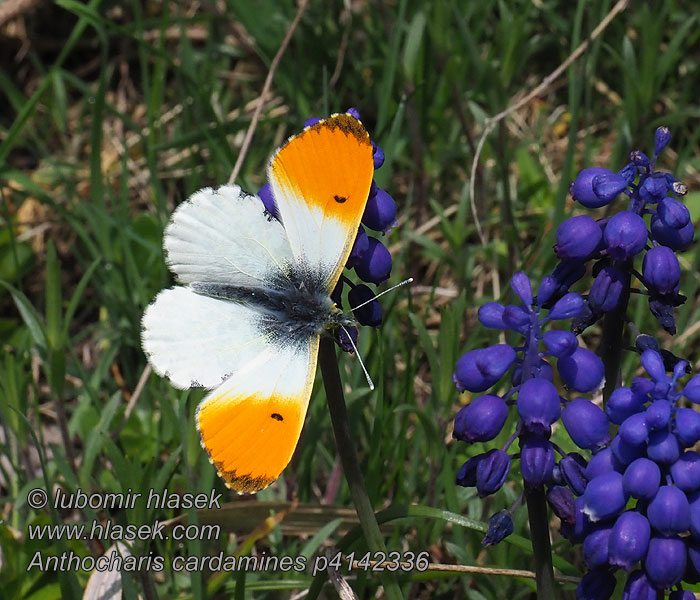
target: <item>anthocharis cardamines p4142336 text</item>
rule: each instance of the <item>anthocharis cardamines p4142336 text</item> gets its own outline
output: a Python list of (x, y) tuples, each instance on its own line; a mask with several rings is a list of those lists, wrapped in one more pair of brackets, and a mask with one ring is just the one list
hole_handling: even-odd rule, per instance
[(237, 185), (201, 189), (176, 209), (163, 237), (166, 260), (181, 285), (160, 292), (144, 313), (142, 324), (142, 346), (154, 370), (179, 388), (203, 387), (211, 390), (198, 407), (196, 418), (202, 444), (221, 477), (237, 492), (255, 492), (273, 483), (291, 459), (302, 429), (314, 379), (320, 334), (352, 323), (352, 317), (341, 312), (330, 298), (350, 253), (365, 207), (373, 175), (373, 150), (368, 133), (357, 119), (348, 114), (338, 114), (315, 124), (289, 139), (273, 156), (267, 170), (280, 221), (268, 214), (259, 198), (244, 193)]

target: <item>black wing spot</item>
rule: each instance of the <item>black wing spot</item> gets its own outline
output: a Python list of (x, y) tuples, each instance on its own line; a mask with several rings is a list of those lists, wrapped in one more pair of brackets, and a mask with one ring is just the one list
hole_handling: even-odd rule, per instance
[(282, 416), (278, 413), (273, 413), (272, 415), (271, 413), (271, 418), (281, 422), (284, 420)]
[(347, 201), (347, 197), (336, 195), (335, 194), (334, 198), (337, 203), (341, 204)]

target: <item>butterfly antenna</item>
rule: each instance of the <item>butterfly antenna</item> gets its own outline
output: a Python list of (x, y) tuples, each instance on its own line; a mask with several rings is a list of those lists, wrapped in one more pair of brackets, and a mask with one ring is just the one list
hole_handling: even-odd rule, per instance
[(356, 306), (352, 307), (347, 311), (344, 311), (344, 313), (355, 310), (372, 302), (383, 295), (394, 290), (399, 287), (413, 282), (413, 278), (411, 277), (383, 291), (376, 295), (372, 298)]
[(375, 389), (374, 383), (373, 382), (363, 362), (355, 344), (348, 330), (342, 325), (340, 326), (345, 332), (356, 355), (358, 359), (362, 369), (364, 373), (369, 387), (371, 391)]

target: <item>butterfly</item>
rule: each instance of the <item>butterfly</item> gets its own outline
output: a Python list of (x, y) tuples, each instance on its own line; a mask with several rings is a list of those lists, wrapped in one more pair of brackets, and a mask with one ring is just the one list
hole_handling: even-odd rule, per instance
[(353, 323), (353, 318), (339, 310), (330, 298), (348, 258), (366, 205), (374, 170), (372, 145), (366, 129), (350, 114), (338, 114), (310, 126), (288, 140), (273, 154), (268, 167), (268, 177), (280, 220), (266, 211), (261, 200), (233, 185), (201, 189), (176, 208), (163, 236), (166, 261), (180, 285), (161, 291), (145, 311), (142, 320), (142, 347), (154, 370), (178, 388), (204, 387), (211, 390), (198, 405), (196, 416), (197, 427), (209, 459), (229, 487), (241, 493), (261, 490), (275, 481), (291, 459), (301, 433), (314, 381), (320, 334)]

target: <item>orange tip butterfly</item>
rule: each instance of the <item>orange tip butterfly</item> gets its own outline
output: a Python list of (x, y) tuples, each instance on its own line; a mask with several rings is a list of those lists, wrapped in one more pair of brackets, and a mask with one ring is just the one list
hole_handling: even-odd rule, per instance
[(166, 261), (181, 285), (161, 291), (145, 311), (142, 321), (142, 346), (154, 370), (178, 388), (203, 387), (211, 390), (198, 406), (196, 418), (203, 448), (227, 485), (238, 492), (255, 492), (272, 484), (289, 463), (300, 436), (314, 380), (320, 334), (354, 322), (339, 310), (330, 298), (348, 258), (363, 215), (373, 175), (373, 153), (369, 135), (360, 122), (348, 114), (338, 114), (312, 125), (288, 140), (270, 159), (268, 177), (281, 220), (272, 218), (259, 199), (232, 185), (199, 190), (175, 210), (163, 236)]

